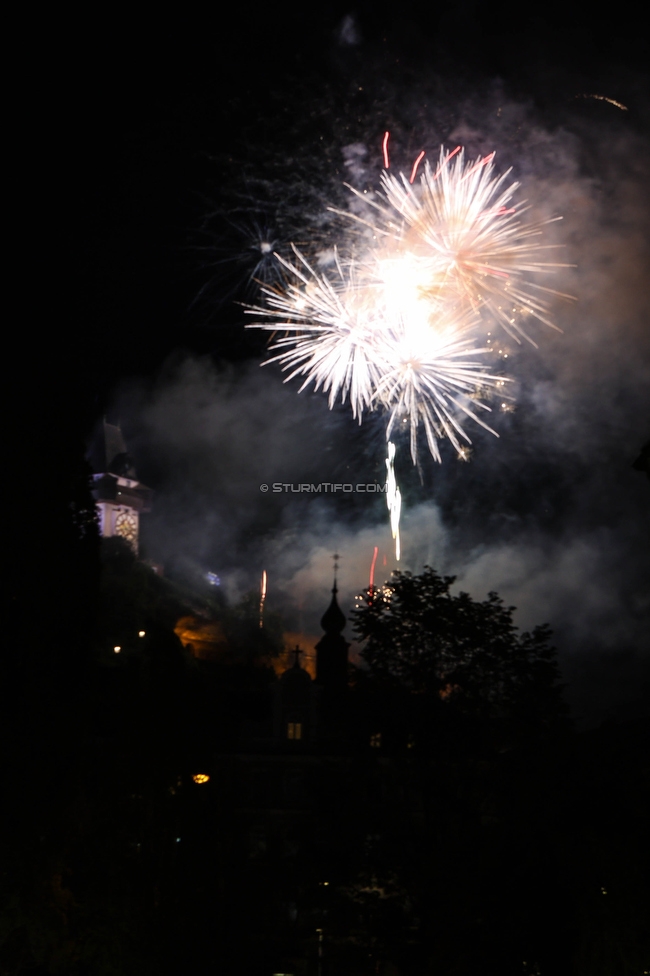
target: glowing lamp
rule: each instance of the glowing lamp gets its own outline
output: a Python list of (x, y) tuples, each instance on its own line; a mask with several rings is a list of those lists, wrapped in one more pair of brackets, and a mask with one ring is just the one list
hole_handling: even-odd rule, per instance
[(115, 654), (120, 653), (122, 648), (118, 645), (117, 645), (113, 647), (113, 650)]
[(146, 632), (144, 630), (140, 630), (138, 633), (138, 635), (140, 638), (144, 637)]
[(209, 782), (210, 778), (209, 774), (201, 773), (197, 773), (192, 776), (192, 781), (198, 784), (203, 784)]

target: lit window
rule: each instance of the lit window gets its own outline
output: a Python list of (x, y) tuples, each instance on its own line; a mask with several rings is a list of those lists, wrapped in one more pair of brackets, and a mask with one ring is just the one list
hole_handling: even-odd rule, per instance
[(302, 723), (289, 722), (287, 725), (287, 738), (293, 740), (300, 740), (302, 737)]
[(369, 743), (372, 748), (381, 748), (381, 733), (375, 733), (371, 734)]

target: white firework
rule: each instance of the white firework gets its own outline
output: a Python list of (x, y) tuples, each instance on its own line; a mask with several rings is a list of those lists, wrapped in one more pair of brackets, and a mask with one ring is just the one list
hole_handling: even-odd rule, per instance
[(497, 320), (513, 338), (527, 337), (519, 316), (531, 316), (555, 328), (549, 317), (549, 296), (561, 294), (529, 280), (529, 274), (547, 274), (564, 265), (537, 260), (541, 251), (556, 246), (538, 242), (545, 222), (523, 224), (517, 217), (528, 208), (509, 206), (519, 185), (493, 174), (493, 154), (467, 164), (461, 148), (441, 156), (435, 172), (427, 165), (417, 185), (385, 172), (382, 177), (383, 199), (379, 202), (353, 190), (369, 207), (365, 217), (345, 213), (359, 230), (342, 261), (335, 253), (336, 272), (319, 273), (294, 246), (294, 264), (277, 255), (286, 276), (285, 285), (261, 287), (266, 304), (246, 310), (263, 318), (253, 326), (273, 332), (271, 362), (278, 363), (290, 378), (303, 377), (302, 390), (311, 384), (328, 394), (330, 409), (338, 399), (349, 402), (360, 423), (365, 412), (380, 409), (388, 413), (387, 440), (399, 424), (408, 425), (412, 459), (417, 462), (417, 433), (422, 426), (431, 455), (440, 462), (439, 439), (448, 438), (463, 458), (467, 455), (459, 440), (471, 441), (460, 423), (465, 415), (491, 431), (476, 410), (490, 410), (484, 399), (508, 380), (492, 374), (479, 357), (490, 350), (476, 344), (477, 328), (485, 314)]
[(356, 284), (353, 264), (346, 272), (337, 259), (337, 277), (332, 279), (315, 271), (295, 247), (296, 265), (279, 258), (298, 284), (289, 281), (283, 290), (262, 287), (268, 306), (248, 309), (249, 314), (262, 314), (273, 321), (256, 323), (255, 327), (282, 334), (271, 342), (270, 350), (276, 354), (267, 362), (277, 362), (288, 375), (286, 381), (298, 376), (305, 377), (301, 390), (311, 384), (329, 394), (330, 409), (339, 397), (342, 403), (349, 399), (353, 414), (361, 422), (364, 412), (379, 409), (389, 412), (387, 439), (398, 421), (409, 424), (412, 461), (417, 461), (417, 432), (421, 423), (431, 452), (439, 462), (438, 438), (447, 436), (460, 452), (459, 437), (470, 442), (457, 417), (461, 412), (491, 430), (472, 410), (470, 403), (489, 411), (483, 400), (486, 391), (504, 382), (501, 378), (490, 374), (475, 358), (488, 350), (474, 346), (477, 315), (471, 311), (460, 314), (442, 309), (432, 322), (428, 304), (415, 299), (409, 309), (395, 301), (377, 301), (377, 289)]
[(329, 277), (315, 271), (296, 247), (291, 245), (298, 262), (293, 264), (276, 255), (290, 277), (284, 289), (261, 287), (267, 306), (247, 308), (247, 314), (261, 314), (273, 321), (256, 323), (253, 327), (285, 334), (271, 342), (270, 350), (278, 352), (269, 362), (278, 362), (288, 374), (286, 381), (298, 376), (306, 376), (300, 392), (313, 382), (316, 390), (320, 389), (329, 394), (329, 407), (333, 407), (338, 397), (344, 402), (349, 399), (353, 415), (361, 421), (364, 410), (373, 408), (373, 397), (382, 374), (382, 364), (377, 355), (377, 341), (384, 331), (381, 323), (382, 309), (369, 302), (367, 292), (356, 286), (353, 264), (345, 272), (336, 254), (336, 276)]
[(463, 450), (459, 438), (471, 443), (459, 419), (463, 414), (498, 436), (475, 412), (475, 407), (484, 411), (491, 410), (484, 401), (489, 392), (504, 384), (504, 379), (488, 372), (487, 367), (475, 359), (489, 350), (475, 346), (477, 316), (470, 311), (461, 316), (451, 312), (438, 315), (434, 326), (402, 318), (383, 347), (385, 358), (381, 378), (375, 394), (376, 399), (390, 412), (386, 434), (389, 439), (397, 425), (408, 425), (413, 463), (417, 462), (417, 434), (421, 423), (431, 455), (441, 462), (438, 440), (446, 436), (461, 455)]
[(420, 299), (429, 303), (433, 314), (441, 307), (474, 308), (498, 321), (513, 338), (524, 337), (535, 345), (520, 321), (530, 316), (557, 330), (549, 315), (552, 297), (572, 298), (529, 279), (531, 274), (543, 276), (572, 265), (540, 260), (544, 253), (562, 245), (540, 243), (543, 227), (563, 218), (557, 217), (526, 224), (518, 218), (529, 209), (525, 201), (511, 205), (519, 182), (507, 183), (510, 170), (500, 176), (494, 175), (494, 153), (467, 164), (460, 146), (450, 154), (442, 151), (435, 171), (427, 163), (417, 185), (412, 185), (402, 173), (397, 177), (385, 171), (381, 178), (384, 201), (379, 203), (349, 188), (378, 215), (367, 220), (351, 214), (352, 220), (371, 229), (373, 238), (379, 242), (365, 258), (364, 271), (378, 286), (390, 288), (390, 280), (406, 262), (410, 268), (411, 290), (416, 290)]

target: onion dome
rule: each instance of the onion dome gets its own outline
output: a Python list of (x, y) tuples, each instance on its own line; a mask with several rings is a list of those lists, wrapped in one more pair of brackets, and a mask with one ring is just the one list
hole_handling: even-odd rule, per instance
[(328, 608), (321, 619), (321, 626), (325, 633), (329, 635), (340, 634), (346, 626), (346, 619), (338, 604), (336, 596), (338, 590), (335, 581), (332, 591), (332, 599)]

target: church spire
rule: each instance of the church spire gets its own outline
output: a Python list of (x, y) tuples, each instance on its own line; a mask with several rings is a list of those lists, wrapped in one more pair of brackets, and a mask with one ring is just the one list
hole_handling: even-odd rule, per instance
[(332, 598), (330, 604), (321, 619), (321, 626), (326, 635), (340, 635), (346, 625), (346, 619), (337, 602), (337, 594), (338, 590), (335, 580), (332, 590)]
[(333, 557), (334, 563), (334, 575), (332, 591), (332, 599), (328, 608), (321, 619), (321, 626), (326, 635), (340, 635), (346, 624), (346, 619), (339, 607), (337, 600), (338, 587), (337, 586), (337, 573), (339, 566), (339, 556), (336, 552)]
[(339, 607), (337, 599), (337, 575), (339, 555), (334, 554), (334, 577), (331, 602), (321, 619), (321, 626), (325, 634), (316, 646), (317, 656), (317, 682), (331, 691), (338, 691), (344, 689), (347, 684), (347, 656), (349, 645), (341, 634), (346, 625), (346, 617)]

